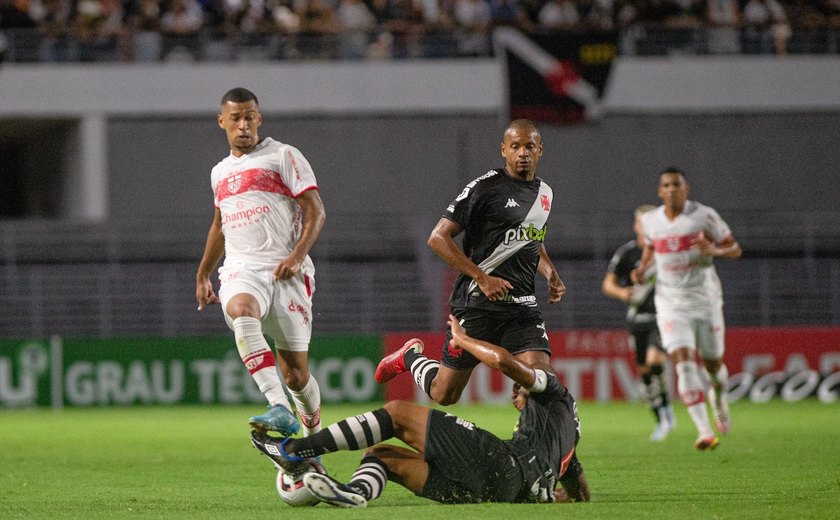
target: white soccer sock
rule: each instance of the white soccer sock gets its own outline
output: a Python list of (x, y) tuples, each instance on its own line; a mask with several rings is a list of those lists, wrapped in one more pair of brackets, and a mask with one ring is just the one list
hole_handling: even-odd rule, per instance
[(321, 404), (320, 389), (315, 377), (310, 373), (309, 378), (306, 384), (301, 390), (295, 391), (290, 389), (290, 393), (295, 403), (303, 429), (304, 437), (321, 431), (320, 408)]
[(266, 397), (270, 405), (282, 404), (291, 411), (291, 406), (285, 393), (283, 384), (277, 372), (275, 355), (263, 336), (260, 320), (252, 317), (240, 317), (233, 320), (233, 328), (238, 352), (243, 362), (261, 391)]
[(706, 437), (714, 435), (709, 421), (702, 381), (699, 375), (697, 364), (693, 361), (683, 361), (676, 363), (675, 367), (678, 378), (677, 384), (679, 393), (688, 410), (689, 415), (694, 423), (701, 437)]
[(411, 362), (409, 368), (414, 378), (416, 384), (425, 394), (431, 398), (430, 392), (432, 383), (438, 373), (440, 366), (440, 361), (432, 360), (421, 354), (416, 352)]

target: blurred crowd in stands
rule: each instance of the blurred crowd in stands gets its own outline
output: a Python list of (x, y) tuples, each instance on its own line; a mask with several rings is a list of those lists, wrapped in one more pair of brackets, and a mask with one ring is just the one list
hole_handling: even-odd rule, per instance
[(0, 35), (4, 36), (8, 61), (140, 61), (284, 59), (390, 59), (424, 57), (492, 56), (493, 50), (490, 35), (495, 26), (513, 26), (527, 33), (560, 31), (583, 32), (598, 31), (615, 33), (620, 54), (840, 53), (840, 0), (0, 0)]

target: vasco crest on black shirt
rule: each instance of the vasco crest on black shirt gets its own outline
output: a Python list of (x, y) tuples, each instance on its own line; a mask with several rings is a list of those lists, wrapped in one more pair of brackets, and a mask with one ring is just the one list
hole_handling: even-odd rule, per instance
[(538, 177), (528, 181), (514, 178), (499, 168), (488, 172), (469, 183), (444, 212), (443, 217), (456, 223), (463, 229), (463, 248), (466, 255), (486, 273), (509, 281), (513, 287), (504, 300), (489, 302), (473, 279), (461, 274), (456, 280), (450, 300), (450, 306), (495, 309), (511, 305), (534, 307), (536, 303), (534, 279), (539, 260), (540, 249), (545, 239), (548, 219), (553, 198), (553, 190)]

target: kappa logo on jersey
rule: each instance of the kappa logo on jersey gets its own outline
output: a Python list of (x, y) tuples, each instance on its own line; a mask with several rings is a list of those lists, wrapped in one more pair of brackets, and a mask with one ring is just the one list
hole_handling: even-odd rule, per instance
[(510, 229), (506, 231), (504, 243), (506, 245), (515, 241), (531, 241), (544, 242), (547, 226), (544, 224), (542, 228), (536, 228), (532, 223), (526, 228), (521, 226), (516, 229)]
[(551, 204), (550, 200), (547, 195), (540, 195), (540, 201), (542, 209), (547, 212), (551, 210)]
[(513, 198), (509, 198), (505, 206), (505, 208), (507, 208), (518, 207), (519, 205)]

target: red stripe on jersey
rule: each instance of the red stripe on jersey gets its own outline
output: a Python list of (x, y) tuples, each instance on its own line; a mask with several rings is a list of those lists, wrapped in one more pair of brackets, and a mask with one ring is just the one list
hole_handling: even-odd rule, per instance
[(697, 235), (691, 234), (693, 235), (673, 236), (653, 240), (652, 243), (655, 251), (659, 253), (670, 253), (684, 251), (690, 249), (697, 237)]
[(308, 275), (304, 275), (305, 288), (307, 293), (307, 296), (311, 298), (312, 295), (310, 283), (310, 279)]
[(560, 469), (558, 477), (562, 477), (566, 472), (569, 464), (575, 452), (575, 450), (573, 447), (568, 454), (562, 458), (561, 463)]
[(257, 191), (280, 194), (294, 199), (294, 197), (290, 189), (282, 180), (278, 172), (273, 170), (260, 168), (255, 168), (232, 174), (218, 182), (216, 186), (216, 199), (220, 202), (228, 197), (251, 191)]
[(273, 369), (276, 365), (276, 361), (271, 350), (268, 350), (253, 354), (243, 359), (243, 362), (251, 374), (253, 374), (262, 369), (271, 367)]

